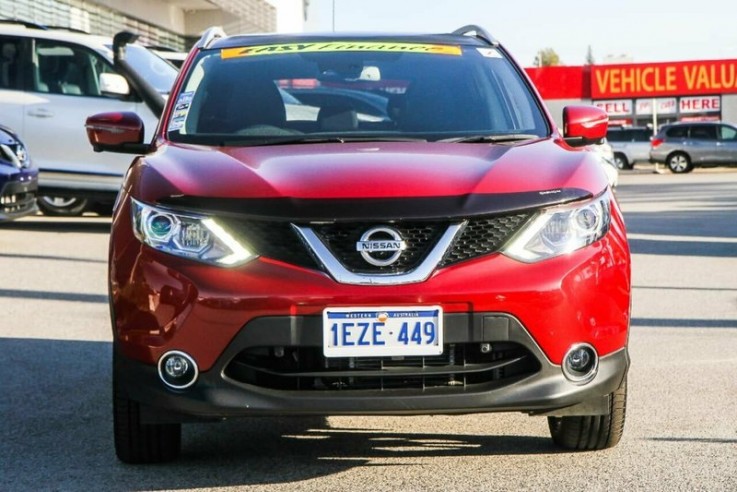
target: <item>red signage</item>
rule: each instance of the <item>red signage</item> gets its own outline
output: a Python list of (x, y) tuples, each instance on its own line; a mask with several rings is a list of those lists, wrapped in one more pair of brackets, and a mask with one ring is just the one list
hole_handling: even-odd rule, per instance
[(598, 65), (592, 67), (591, 84), (591, 97), (597, 99), (617, 98), (674, 96), (737, 93), (737, 60), (714, 60), (712, 61), (699, 61), (645, 64), (610, 65)]

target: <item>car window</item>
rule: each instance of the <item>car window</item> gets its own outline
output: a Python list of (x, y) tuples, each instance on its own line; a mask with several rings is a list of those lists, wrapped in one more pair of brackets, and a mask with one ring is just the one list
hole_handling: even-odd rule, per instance
[(144, 47), (134, 44), (130, 44), (126, 46), (126, 60), (133, 68), (138, 73), (161, 94), (169, 94), (178, 73), (177, 69), (168, 62)]
[(688, 131), (689, 127), (685, 125), (681, 126), (677, 126), (669, 128), (666, 132), (666, 136), (670, 138), (688, 138)]
[[(338, 50), (346, 43), (326, 43), (327, 49), (300, 53), (276, 53), (265, 50), (257, 56), (247, 55), (253, 47), (203, 51), (195, 61), (179, 95), (168, 127), (170, 138), (176, 141), (204, 141), (196, 137), (218, 136), (217, 142), (228, 142), (222, 136), (237, 137), (241, 143), (249, 137), (260, 139), (305, 134), (324, 134), (360, 137), (382, 135), (386, 136), (426, 138), (432, 140), (482, 134), (529, 134), (533, 136), (546, 136), (549, 131), (538, 105), (513, 65), (497, 49), (438, 45), (438, 52), (389, 52), (381, 42), (375, 50), (355, 51)], [(285, 100), (284, 93), (292, 97)]]
[(0, 37), (0, 88), (7, 89), (21, 89), (21, 84), (20, 53), (20, 41), (16, 39)]
[(690, 137), (694, 139), (707, 140), (716, 140), (717, 137), (716, 126), (709, 125), (709, 126), (696, 125), (691, 127)]
[(35, 45), (34, 52), (34, 63), (33, 86), (34, 90), (39, 92), (77, 96), (102, 96), (99, 84), (99, 74), (104, 73), (113, 73), (113, 68), (102, 57), (91, 51), (77, 46), (45, 40), (38, 40)]
[(606, 137), (609, 142), (622, 142), (627, 140), (626, 133), (625, 135), (625, 130), (617, 129), (610, 129), (607, 133), (607, 137)]
[(649, 142), (652, 135), (651, 131), (645, 128), (641, 129), (633, 130), (633, 141), (640, 142)]
[(737, 128), (731, 127), (732, 126), (720, 125), (720, 140), (737, 140)]

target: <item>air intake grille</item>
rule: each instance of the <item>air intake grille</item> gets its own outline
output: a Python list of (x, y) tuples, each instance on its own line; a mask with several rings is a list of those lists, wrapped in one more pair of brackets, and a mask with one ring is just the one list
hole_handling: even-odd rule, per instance
[(325, 358), (320, 347), (255, 347), (244, 350), (229, 363), (225, 370), (226, 376), (240, 382), (266, 388), (281, 390), (324, 391), (357, 390), (423, 389), (441, 387), (463, 389), (481, 384), (494, 383), (501, 387), (540, 370), (540, 363), (524, 346), (510, 342), (501, 342), (492, 345), (492, 350), (482, 354), (479, 343), (446, 344), (442, 356), (414, 357)]

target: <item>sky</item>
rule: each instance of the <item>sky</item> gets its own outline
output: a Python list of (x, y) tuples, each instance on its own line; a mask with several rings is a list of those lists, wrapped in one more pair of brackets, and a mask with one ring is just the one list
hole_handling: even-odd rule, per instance
[(581, 65), (585, 63), (587, 51), (590, 45), (596, 63), (602, 63), (608, 56), (628, 56), (627, 63), (720, 59), (737, 59), (737, 0), (560, 0), (556, 2), (547, 0), (311, 0), (304, 29), (309, 32), (333, 30), (333, 4), (335, 30), (346, 32), (450, 32), (466, 24), (476, 24), (482, 26), (504, 45), (522, 66), (532, 66), (536, 53), (542, 48), (553, 48), (564, 65)]

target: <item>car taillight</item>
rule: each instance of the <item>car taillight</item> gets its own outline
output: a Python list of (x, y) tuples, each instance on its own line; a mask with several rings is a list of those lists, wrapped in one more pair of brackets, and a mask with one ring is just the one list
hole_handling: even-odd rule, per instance
[(656, 148), (663, 143), (664, 140), (662, 139), (653, 137), (651, 140), (651, 146), (652, 148)]

